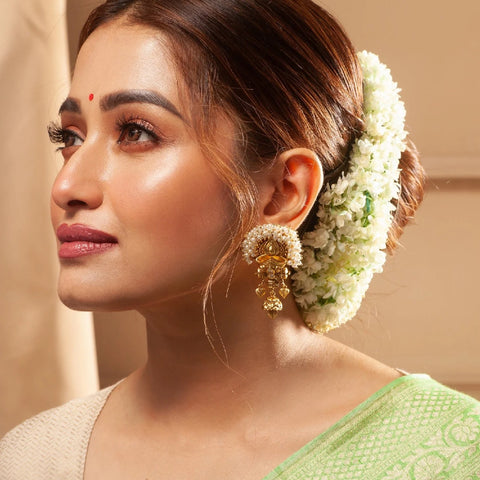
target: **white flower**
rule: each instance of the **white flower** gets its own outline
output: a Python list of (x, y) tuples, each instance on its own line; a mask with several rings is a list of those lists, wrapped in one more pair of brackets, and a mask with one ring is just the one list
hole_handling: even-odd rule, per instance
[(349, 170), (333, 185), (327, 185), (319, 200), (318, 224), (315, 230), (306, 234), (302, 240), (304, 263), (293, 276), (295, 299), (304, 312), (305, 322), (314, 330), (324, 332), (335, 328), (349, 320), (356, 314), (374, 273), (382, 271), (386, 256), (384, 251), (394, 208), (392, 200), (398, 197), (400, 191), (398, 162), (405, 147), (406, 133), (404, 129), (405, 107), (399, 96), (399, 90), (387, 67), (381, 63), (376, 55), (362, 51), (358, 56), (364, 76), (364, 113), (365, 131), (352, 147)]

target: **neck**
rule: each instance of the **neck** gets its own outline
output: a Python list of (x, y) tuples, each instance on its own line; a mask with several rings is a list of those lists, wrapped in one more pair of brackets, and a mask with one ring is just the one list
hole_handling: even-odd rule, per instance
[(324, 343), (324, 338), (311, 332), (305, 327), (291, 295), (284, 302), (284, 310), (273, 320), (261, 309), (262, 300), (255, 296), (255, 280), (252, 274), (252, 282), (238, 282), (233, 280), (226, 298), (224, 285), (218, 283), (212, 292), (213, 307), (204, 314), (201, 294), (197, 292), (168, 301), (142, 312), (147, 322), (148, 361), (141, 373), (141, 382), (155, 408), (188, 405), (195, 399), (195, 405), (200, 408), (203, 398), (210, 405), (227, 405), (239, 397), (251, 403), (253, 397), (261, 398), (260, 391), (273, 391), (267, 384), (278, 381), (281, 373), (308, 362), (314, 348), (316, 356)]

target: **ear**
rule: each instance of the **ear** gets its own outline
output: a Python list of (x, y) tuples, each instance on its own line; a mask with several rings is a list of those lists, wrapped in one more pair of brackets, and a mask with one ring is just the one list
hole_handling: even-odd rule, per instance
[(278, 156), (276, 166), (271, 172), (271, 175), (260, 192), (261, 210), (261, 220), (265, 223), (270, 223), (289, 226), (294, 229), (298, 228), (307, 216), (315, 202), (323, 183), (323, 170), (319, 158), (312, 150), (304, 148), (295, 148), (284, 152)]

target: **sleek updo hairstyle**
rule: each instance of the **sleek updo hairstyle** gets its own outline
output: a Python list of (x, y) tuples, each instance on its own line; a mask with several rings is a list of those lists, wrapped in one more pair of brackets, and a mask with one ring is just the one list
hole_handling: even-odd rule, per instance
[[(95, 29), (116, 19), (128, 25), (143, 25), (160, 31), (167, 39), (172, 58), (185, 88), (191, 108), (189, 119), (218, 174), (230, 189), (238, 210), (238, 226), (232, 233), (232, 241), (212, 274), (237, 250), (244, 235), (254, 224), (256, 216), (256, 189), (250, 173), (270, 168), (280, 152), (297, 147), (305, 147), (314, 151), (322, 161), (326, 183), (335, 182), (339, 175), (348, 168), (349, 151), (355, 139), (362, 131), (362, 73), (352, 44), (341, 27), (330, 14), (310, 0), (108, 0), (91, 13), (81, 33), (80, 46)], [(392, 253), (404, 228), (423, 198), (424, 171), (419, 162), (414, 148), (411, 144), (401, 157), (401, 195), (396, 204), (395, 218), (389, 232), (387, 250)], [(213, 141), (216, 124), (227, 117), (236, 127), (235, 159), (225, 158), (225, 154), (216, 149)], [(313, 229), (316, 222), (315, 207), (302, 226), (301, 233)]]

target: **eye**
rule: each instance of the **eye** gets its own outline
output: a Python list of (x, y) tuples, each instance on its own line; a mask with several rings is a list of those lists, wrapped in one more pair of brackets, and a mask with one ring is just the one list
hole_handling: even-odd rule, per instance
[(67, 148), (81, 146), (83, 141), (79, 134), (72, 130), (67, 128), (63, 128), (52, 121), (48, 127), (48, 134), (51, 142), (57, 144), (63, 144), (57, 150), (63, 150)]
[(64, 148), (82, 145), (83, 141), (84, 140), (79, 137), (79, 135), (72, 131), (67, 129), (65, 129), (63, 135)]
[(134, 125), (129, 125), (125, 127), (119, 140), (119, 142), (125, 141), (130, 142), (141, 142), (148, 141), (152, 139), (152, 135), (139, 126), (132, 124)]
[(117, 127), (120, 133), (117, 143), (125, 147), (132, 146), (136, 146), (144, 148), (149, 146), (158, 144), (161, 138), (155, 133), (154, 128), (149, 122), (141, 119), (122, 119), (117, 123)]

